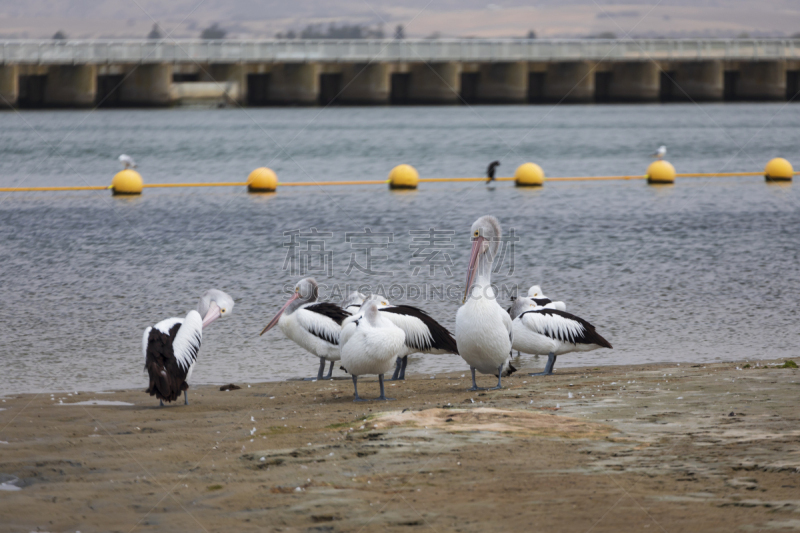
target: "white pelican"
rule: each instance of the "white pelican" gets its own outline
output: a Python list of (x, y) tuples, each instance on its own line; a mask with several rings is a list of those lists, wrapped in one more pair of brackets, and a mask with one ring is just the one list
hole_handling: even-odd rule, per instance
[(590, 323), (572, 314), (555, 309), (540, 307), (532, 298), (518, 298), (508, 311), (513, 321), (513, 349), (523, 352), (538, 355), (548, 355), (548, 361), (544, 372), (530, 374), (531, 376), (542, 375), (551, 375), (558, 355), (579, 351), (589, 351), (601, 348), (612, 348), (611, 344), (599, 334)]
[(349, 294), (347, 299), (343, 303), (341, 307), (350, 313), (353, 314), (357, 313), (363, 303), (367, 298), (367, 296), (357, 291), (354, 291)]
[(217, 318), (230, 315), (234, 306), (234, 300), (223, 291), (211, 289), (201, 298), (197, 310), (189, 311), (184, 319), (175, 317), (163, 320), (152, 327), (147, 327), (144, 332), (142, 343), (145, 367), (149, 375), (149, 386), (146, 392), (159, 398), (161, 406), (165, 402), (175, 401), (183, 390), (186, 405), (188, 405), (187, 383), (191, 376), (201, 344), (203, 330)]
[(513, 336), (511, 318), (496, 301), (496, 296), (491, 286), (491, 273), (492, 263), (499, 250), (502, 231), (498, 221), (492, 216), (482, 216), (471, 227), (472, 247), (469, 263), (465, 291), (464, 303), (457, 312), (455, 337), (459, 354), (470, 366), (473, 384), (472, 390), (484, 390), (477, 387), (475, 379), (475, 371), (498, 376), (498, 386), (488, 390), (500, 389), (502, 375), (508, 376), (516, 370), (510, 363)]
[(537, 304), (543, 307), (548, 307), (557, 309), (562, 311), (566, 311), (566, 304), (561, 301), (553, 301), (542, 293), (540, 286), (534, 285), (529, 288), (527, 296), (535, 300)]
[(393, 400), (385, 396), (384, 381), (383, 374), (389, 370), (397, 357), (404, 352), (405, 333), (384, 316), (378, 309), (377, 301), (369, 299), (362, 305), (358, 314), (345, 320), (342, 328), (341, 339), (341, 355), (342, 367), (352, 375), (356, 402), (365, 400), (359, 397), (357, 387), (357, 377), (366, 374), (378, 374), (380, 387), (380, 395), (379, 400)]
[(377, 295), (373, 295), (368, 298), (360, 293), (352, 293), (344, 305), (347, 310), (357, 314), (356, 308), (367, 299), (374, 299), (382, 315), (405, 332), (405, 350), (397, 359), (394, 373), (391, 380), (404, 380), (409, 355), (418, 352), (422, 353), (441, 354), (449, 353), (458, 354), (457, 344), (451, 333), (423, 310), (409, 305), (392, 305), (388, 300)]
[(125, 154), (123, 154), (119, 156), (118, 160), (122, 163), (123, 163), (125, 169), (134, 168), (138, 167), (132, 157)]
[(664, 158), (666, 154), (667, 150), (666, 146), (662, 145), (650, 156), (660, 160)]
[[(318, 285), (314, 278), (304, 278), (297, 283), (292, 296), (263, 330), (261, 336), (277, 324), (284, 335), (320, 359), (320, 363), (317, 377), (308, 379), (331, 379), (334, 363), (341, 359), (339, 340), (342, 321), (351, 315), (336, 304), (326, 302), (316, 303), (318, 298)], [(323, 377), (326, 360), (331, 362), (327, 376)]]

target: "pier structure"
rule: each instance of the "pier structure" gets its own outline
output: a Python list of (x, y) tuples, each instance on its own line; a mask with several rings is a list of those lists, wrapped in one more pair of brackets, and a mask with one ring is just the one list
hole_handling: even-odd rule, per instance
[(252, 106), (350, 104), (354, 105), (494, 103), (499, 104), (546, 103), (697, 101), (792, 101), (800, 88), (800, 40), (733, 39), (627, 40), (513, 40), (443, 39), (439, 40), (413, 40), (113, 41), (0, 41), (0, 106), (22, 108), (116, 106), (166, 106), (191, 103), (235, 103)]

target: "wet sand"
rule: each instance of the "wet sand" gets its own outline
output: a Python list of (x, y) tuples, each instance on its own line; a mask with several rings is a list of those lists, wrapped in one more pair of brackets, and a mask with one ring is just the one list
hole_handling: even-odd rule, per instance
[[(386, 388), (395, 402), (353, 403), (349, 378), (325, 382), (236, 383), (243, 389), (223, 392), (216, 386), (192, 386), (187, 407), (180, 403), (162, 408), (141, 390), (6, 397), (0, 409), (0, 474), (18, 476), (21, 490), (0, 490), (0, 531), (307, 531), (311, 532), (431, 530), (440, 531), (800, 531), (800, 370), (762, 366), (743, 369), (744, 363), (695, 365), (677, 364), (558, 369), (554, 377), (529, 377), (523, 370), (506, 380), (502, 391), (468, 392), (468, 372), (413, 377)], [(361, 380), (359, 390), (363, 397), (378, 396), (375, 378)], [(482, 376), (478, 385), (493, 386), (492, 377)]]

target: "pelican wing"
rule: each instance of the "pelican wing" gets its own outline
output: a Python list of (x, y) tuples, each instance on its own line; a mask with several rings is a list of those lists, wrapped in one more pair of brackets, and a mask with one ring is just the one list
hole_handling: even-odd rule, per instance
[(501, 313), (503, 323), (507, 330), (512, 347), (513, 345), (513, 322), (509, 314), (505, 313)]
[(423, 352), (434, 350), (446, 353), (458, 354), (456, 342), (451, 333), (423, 310), (412, 306), (404, 305), (398, 305), (379, 309), (383, 314), (397, 326), (405, 332), (405, 345), (416, 350)]
[(180, 394), (184, 387), (187, 371), (183, 370), (175, 357), (174, 348), (175, 340), (184, 320), (180, 318), (170, 318), (160, 322), (153, 327), (146, 329), (147, 338), (143, 340), (145, 355), (145, 368), (149, 375), (149, 385), (147, 391), (150, 395), (154, 395), (163, 401), (174, 401)]
[(187, 372), (197, 359), (197, 355), (202, 341), (202, 319), (197, 311), (191, 310), (187, 315), (182, 325), (175, 335), (173, 343), (173, 349), (175, 357), (181, 369)]
[(350, 314), (334, 304), (328, 303), (319, 303), (300, 308), (295, 313), (297, 317), (298, 324), (304, 329), (313, 335), (333, 345), (339, 345), (339, 339), (341, 331), (341, 324)]
[(519, 318), (525, 326), (534, 332), (559, 341), (575, 344), (596, 344), (603, 347), (612, 348), (611, 344), (598, 334), (592, 325), (579, 317), (566, 312), (555, 309), (546, 308), (527, 311), (521, 314)]
[(152, 329), (152, 327), (147, 327), (144, 331), (142, 342), (143, 358), (144, 356), (145, 362), (147, 359), (147, 348), (148, 346), (150, 333)]

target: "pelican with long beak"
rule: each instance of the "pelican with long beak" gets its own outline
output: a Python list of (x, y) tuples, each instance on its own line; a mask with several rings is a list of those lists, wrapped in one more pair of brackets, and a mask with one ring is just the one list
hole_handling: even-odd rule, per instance
[[(264, 329), (262, 330), (261, 335), (278, 325), (284, 335), (318, 358), (320, 362), (317, 377), (308, 379), (331, 379), (334, 363), (341, 359), (339, 340), (343, 320), (351, 314), (335, 304), (327, 302), (317, 303), (319, 292), (318, 285), (314, 278), (304, 278), (296, 284), (293, 294)], [(325, 362), (330, 360), (330, 367), (327, 376), (324, 376)]]
[(142, 349), (145, 360), (145, 368), (149, 375), (149, 386), (146, 392), (158, 398), (162, 407), (164, 401), (171, 402), (176, 400), (183, 390), (186, 405), (188, 405), (188, 383), (195, 365), (202, 338), (203, 330), (220, 317), (230, 316), (235, 303), (229, 295), (219, 290), (211, 289), (203, 295), (196, 310), (189, 311), (185, 318), (172, 317), (144, 330)]
[(497, 302), (491, 283), (491, 268), (500, 248), (502, 232), (499, 222), (492, 216), (484, 216), (475, 221), (471, 229), (472, 246), (467, 273), (464, 301), (457, 313), (455, 337), (459, 354), (469, 364), (472, 375), (472, 390), (486, 390), (477, 387), (475, 376), (476, 370), (484, 374), (490, 374), (498, 377), (498, 385), (489, 390), (502, 388), (502, 376), (508, 376), (516, 370), (510, 363), (513, 337), (511, 317)]

